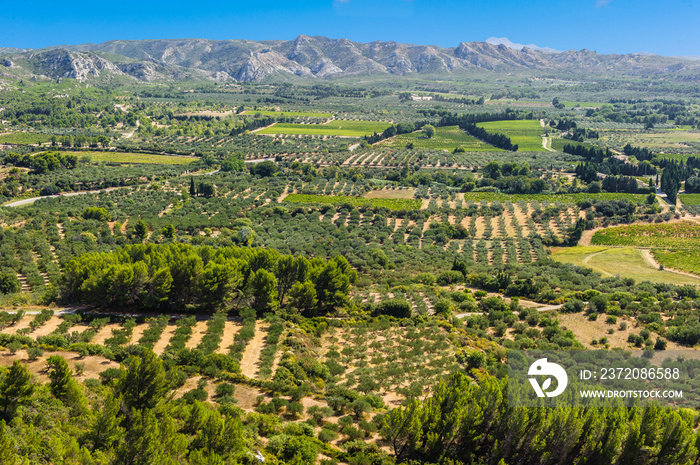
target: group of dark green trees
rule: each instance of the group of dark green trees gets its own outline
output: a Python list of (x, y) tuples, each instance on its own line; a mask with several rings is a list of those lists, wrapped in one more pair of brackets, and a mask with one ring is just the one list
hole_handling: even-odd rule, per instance
[(131, 357), (113, 378), (90, 386), (90, 403), (85, 393), (86, 389), (78, 384), (66, 359), (57, 355), (47, 358), (46, 365), (49, 382), (43, 385), (32, 377), (26, 365), (17, 361), (8, 369), (0, 370), (0, 464), (15, 465), (29, 463), (104, 464), (122, 465), (151, 464), (203, 464), (245, 463), (251, 454), (238, 409), (218, 411), (200, 402), (172, 402), (170, 395), (177, 384), (177, 368), (167, 367), (152, 351), (145, 351), (139, 356)]
[(690, 410), (663, 408), (655, 406), (644, 408), (610, 407), (540, 408), (518, 408), (509, 406), (507, 381), (490, 379), (475, 385), (465, 374), (455, 373), (448, 381), (441, 383), (425, 401), (415, 400), (388, 413), (381, 435), (390, 443), (398, 462), (456, 464), (521, 465), (620, 464), (630, 465), (645, 464), (684, 465), (698, 463), (698, 440), (696, 414)]
[(70, 302), (82, 302), (104, 307), (132, 307), (165, 310), (190, 306), (213, 309), (227, 304), (239, 308), (252, 307), (260, 314), (282, 307), (289, 306), (308, 315), (325, 313), (346, 303), (351, 284), (357, 279), (357, 273), (341, 255), (327, 261), (317, 258), (308, 259), (302, 256), (284, 255), (272, 249), (228, 247), (216, 249), (210, 247), (168, 243), (164, 244), (129, 245), (109, 253), (88, 253), (74, 259), (67, 264), (64, 274), (63, 298)]

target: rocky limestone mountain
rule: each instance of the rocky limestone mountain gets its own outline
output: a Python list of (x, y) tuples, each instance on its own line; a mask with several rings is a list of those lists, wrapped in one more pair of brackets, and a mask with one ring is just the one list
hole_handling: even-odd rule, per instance
[(58, 78), (71, 78), (81, 80), (86, 80), (91, 77), (98, 77), (103, 72), (121, 74), (121, 72), (117, 65), (92, 53), (87, 52), (81, 53), (72, 52), (62, 49), (51, 50), (25, 53), (26, 59), (31, 69), (40, 74), (47, 76), (53, 79)]
[(172, 81), (186, 79), (257, 82), (267, 79), (325, 79), (365, 75), (456, 75), (476, 70), (515, 73), (554, 73), (576, 75), (596, 75), (603, 72), (618, 75), (677, 77), (685, 81), (700, 75), (700, 62), (678, 58), (670, 58), (647, 54), (605, 55), (586, 50), (553, 53), (540, 49), (510, 47), (503, 43), (463, 42), (453, 48), (386, 42), (359, 43), (348, 40), (301, 35), (290, 41), (272, 40), (268, 41), (185, 39), (172, 39), (135, 41), (115, 40), (102, 43), (55, 47), (41, 50), (0, 50), (4, 66), (18, 67), (34, 76), (87, 80), (107, 75), (120, 75), (142, 81)]

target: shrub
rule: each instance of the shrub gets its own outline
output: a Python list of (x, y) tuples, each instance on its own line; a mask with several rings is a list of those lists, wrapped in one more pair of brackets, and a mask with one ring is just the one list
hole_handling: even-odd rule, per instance
[(32, 361), (36, 360), (44, 354), (44, 350), (38, 347), (29, 347), (27, 351), (28, 356), (29, 360), (33, 360)]
[(374, 313), (376, 315), (386, 315), (398, 318), (409, 318), (411, 315), (411, 306), (408, 301), (399, 299), (389, 299), (383, 301), (376, 306)]
[(331, 430), (324, 427), (325, 428), (322, 428), (318, 434), (318, 439), (324, 443), (328, 443), (338, 438), (339, 434), (334, 431)]

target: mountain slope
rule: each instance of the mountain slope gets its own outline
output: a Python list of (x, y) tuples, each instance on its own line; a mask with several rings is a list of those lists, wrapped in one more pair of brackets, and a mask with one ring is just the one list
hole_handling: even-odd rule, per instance
[[(261, 81), (267, 78), (287, 76), (312, 79), (385, 74), (400, 76), (414, 74), (444, 75), (464, 73), (479, 69), (501, 72), (554, 72), (580, 75), (605, 73), (642, 76), (661, 75), (686, 79), (688, 72), (698, 74), (700, 62), (642, 54), (616, 55), (602, 55), (587, 50), (550, 53), (544, 49), (512, 48), (503, 43), (473, 42), (461, 43), (455, 48), (385, 42), (358, 43), (345, 39), (334, 39), (302, 35), (290, 41), (272, 40), (268, 41), (185, 39), (171, 39), (132, 41), (118, 40), (95, 44), (56, 47), (40, 50), (0, 50), (0, 63), (32, 75), (53, 79), (60, 78), (91, 79), (101, 76), (120, 75), (143, 81), (171, 81), (185, 79), (205, 79), (219, 81)], [(0, 75), (6, 75), (0, 65)]]

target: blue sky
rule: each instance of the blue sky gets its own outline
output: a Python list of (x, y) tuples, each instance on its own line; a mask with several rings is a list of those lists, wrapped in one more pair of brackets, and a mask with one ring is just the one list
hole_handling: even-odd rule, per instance
[(0, 28), (0, 47), (38, 48), (51, 45), (99, 42), (115, 39), (200, 38), (217, 39), (291, 39), (301, 34), (343, 38), (363, 42), (381, 40), (454, 47), (460, 42), (485, 40), (489, 37), (508, 37), (512, 42), (545, 46), (563, 50), (585, 48), (603, 53), (649, 52), (665, 55), (700, 55), (700, 0), (552, 0), (548, 1), (516, 0), (379, 0), (243, 1), (231, 0), (226, 2), (206, 0), (196, 2), (120, 0), (116, 2), (38, 0), (29, 4), (4, 0), (2, 4), (3, 24)]

